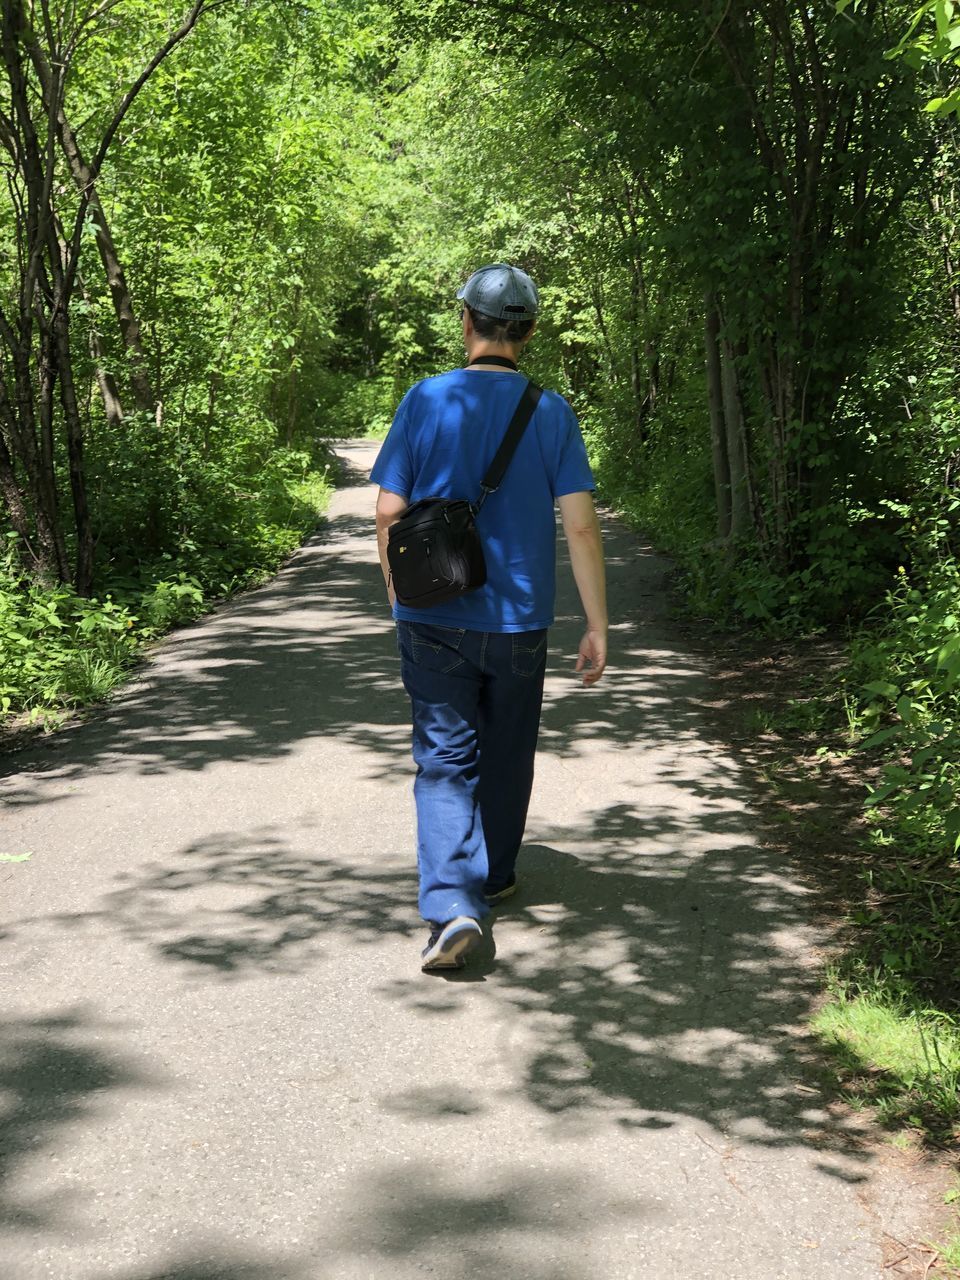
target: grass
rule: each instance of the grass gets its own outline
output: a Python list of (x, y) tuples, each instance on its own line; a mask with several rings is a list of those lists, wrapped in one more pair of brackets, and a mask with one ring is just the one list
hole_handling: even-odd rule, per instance
[(856, 1103), (873, 1105), (879, 1120), (889, 1127), (907, 1126), (938, 1142), (960, 1138), (960, 1024), (942, 1012), (912, 1008), (906, 998), (877, 993), (849, 994), (844, 986), (834, 983), (833, 999), (814, 1017), (812, 1028), (835, 1058), (847, 1098)]
[[(901, 1150), (910, 1150), (918, 1141), (951, 1146), (960, 1136), (960, 1023), (941, 1012), (911, 1008), (907, 1000), (877, 992), (851, 996), (834, 980), (833, 999), (812, 1019), (811, 1028), (834, 1058), (845, 1099), (856, 1111), (870, 1109), (884, 1126), (892, 1130), (891, 1144)], [(960, 1278), (960, 1219), (954, 1232), (932, 1246), (938, 1250), (936, 1275)], [(960, 1180), (944, 1195), (944, 1202), (960, 1207)]]
[(60, 672), (60, 698), (73, 706), (100, 700), (105, 697), (125, 675), (125, 667), (121, 662), (106, 656), (81, 650), (73, 653)]
[(960, 1277), (960, 1234), (956, 1234), (938, 1245), (939, 1251), (939, 1266), (938, 1270), (940, 1275), (944, 1275), (943, 1266), (949, 1267), (950, 1271), (945, 1273), (955, 1277)]

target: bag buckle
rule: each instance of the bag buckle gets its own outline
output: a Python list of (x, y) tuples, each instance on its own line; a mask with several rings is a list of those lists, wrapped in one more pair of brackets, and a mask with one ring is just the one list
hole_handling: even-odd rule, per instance
[(481, 494), (476, 503), (471, 504), (471, 510), (475, 516), (480, 510), (484, 502), (489, 495), (497, 491), (498, 486), (494, 487), (481, 483)]

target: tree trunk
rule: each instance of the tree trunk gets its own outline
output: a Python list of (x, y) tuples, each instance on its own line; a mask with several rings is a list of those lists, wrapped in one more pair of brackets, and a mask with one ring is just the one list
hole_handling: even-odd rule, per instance
[(9, 353), (14, 369), (16, 388), (16, 409), (8, 399), (5, 386), (0, 386), (0, 408), (7, 426), (8, 440), (26, 476), (36, 532), (37, 562), (39, 575), (46, 581), (70, 581), (70, 573), (64, 540), (57, 516), (56, 478), (53, 464), (52, 451), (48, 464), (43, 461), (37, 439), (33, 384), (31, 379), (30, 350), (33, 339), (33, 324), (22, 325), (16, 344)]
[[(660, 384), (660, 364), (658, 348), (651, 330), (649, 299), (640, 248), (640, 228), (631, 183), (624, 181), (624, 201), (630, 232), (630, 278), (628, 316), (630, 335), (630, 377), (638, 435), (643, 444), (649, 437), (648, 418), (656, 409)], [(641, 359), (640, 340), (641, 327), (643, 331), (643, 359)]]
[(156, 412), (156, 400), (147, 369), (146, 359), (142, 346), (140, 325), (126, 279), (117, 255), (111, 232), (94, 189), (90, 201), (90, 214), (96, 228), (96, 239), (123, 341), (130, 356), (129, 369), (130, 386), (137, 409), (152, 414)]
[(768, 495), (774, 530), (774, 543), (777, 556), (782, 560), (786, 559), (791, 513), (787, 450), (787, 433), (790, 424), (785, 416), (785, 405), (790, 396), (789, 388), (783, 388), (778, 366), (775, 344), (771, 338), (757, 356), (757, 367), (765, 405), (767, 436)]
[(42, 559), (32, 541), (32, 536), (30, 515), (17, 481), (12, 459), (1, 427), (0, 430), (0, 489), (11, 526), (18, 536), (20, 544), (19, 550), (21, 562), (27, 571), (34, 574), (41, 570)]
[(726, 444), (730, 471), (731, 537), (734, 541), (746, 540), (752, 531), (752, 516), (750, 495), (749, 466), (746, 448), (744, 413), (737, 366), (733, 346), (725, 337), (721, 342), (721, 380)]
[[(285, 444), (290, 448), (293, 444), (296, 424), (299, 414), (299, 396), (298, 375), (300, 364), (300, 358), (295, 347), (290, 354), (290, 365), (287, 379)], [(296, 334), (298, 329), (302, 302), (302, 287), (298, 285), (294, 291), (290, 323), (290, 332)]]
[(725, 542), (731, 535), (731, 478), (723, 406), (723, 389), (718, 339), (720, 324), (719, 315), (713, 294), (708, 290), (705, 295), (705, 340), (707, 391), (717, 517), (717, 536)]
[(83, 278), (78, 275), (78, 281), (88, 309), (88, 342), (95, 369), (95, 375), (103, 403), (106, 419), (112, 431), (116, 431), (122, 427), (124, 416), (122, 404), (116, 382), (112, 374), (106, 367), (106, 355), (95, 321), (94, 303)]
[[(108, 3), (79, 18), (71, 5), (54, 17), (48, 0), (35, 7), (20, 0), (4, 0), (0, 8), (0, 52), (6, 88), (0, 111), (0, 142), (7, 154), (6, 179), (12, 196), (13, 252), (9, 255), (18, 266), (17, 311), (11, 320), (0, 307), (0, 432), (0, 485), (13, 523), (40, 576), (70, 581), (64, 536), (58, 518), (55, 394), (59, 391), (69, 469), (77, 544), (76, 589), (86, 595), (92, 590), (94, 542), (84, 476), (82, 424), (73, 376), (68, 311), (74, 290), (88, 214), (97, 228), (97, 239), (126, 349), (132, 353), (133, 385), (138, 406), (155, 411), (155, 398), (146, 377), (137, 318), (94, 183), (126, 114), (154, 71), (214, 4), (212, 0), (191, 0), (188, 10), (123, 93), (93, 147), (92, 159), (84, 161), (66, 118), (64, 96), (79, 35), (85, 26), (87, 37), (114, 6)], [(80, 196), (64, 217), (69, 189), (57, 180), (58, 140)], [(119, 413), (119, 396), (107, 413)]]
[(296, 425), (299, 412), (299, 397), (297, 383), (298, 370), (295, 363), (291, 368), (288, 376), (285, 441), (287, 447), (292, 447), (294, 442)]
[(60, 386), (60, 396), (64, 419), (77, 544), (77, 555), (74, 583), (77, 593), (82, 596), (90, 596), (93, 584), (94, 542), (86, 489), (84, 466), (84, 446), (82, 424), (74, 386), (69, 336), (69, 321), (64, 307), (58, 298), (54, 312), (54, 334)]
[(955, 321), (960, 322), (960, 281), (953, 255), (954, 248), (941, 196), (935, 192), (930, 198), (930, 204), (938, 226), (940, 243), (951, 311)]
[[(56, 114), (56, 125), (61, 146), (76, 186), (88, 196), (88, 214), (96, 229), (96, 241), (122, 339), (130, 358), (129, 365), (130, 386), (137, 409), (155, 414), (155, 397), (148, 373), (146, 357), (142, 345), (141, 330), (131, 294), (102, 205), (97, 192), (93, 176), (81, 153), (72, 128), (61, 105)], [(34, 41), (31, 53), (47, 99), (50, 95), (51, 77), (41, 52)]]

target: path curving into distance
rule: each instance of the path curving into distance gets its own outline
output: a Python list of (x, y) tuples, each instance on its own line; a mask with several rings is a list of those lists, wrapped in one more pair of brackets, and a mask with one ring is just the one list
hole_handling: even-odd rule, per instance
[(876, 1156), (855, 1119), (830, 1110), (806, 1081), (802, 1018), (817, 990), (816, 945), (801, 884), (755, 839), (748, 790), (733, 756), (700, 716), (710, 674), (679, 638), (665, 611), (663, 561), (607, 520), (613, 628), (610, 673), (595, 690), (582, 691), (571, 672), (580, 629), (567, 569), (553, 635), (539, 766), (517, 898), (496, 915), (490, 945), (470, 970), (452, 979), (420, 975), (407, 709), (372, 539), (371, 442), (343, 446), (352, 481), (335, 495), (328, 522), (273, 581), (170, 637), (108, 707), (89, 721), (2, 761), (0, 851), (33, 857), (0, 865), (0, 1268), (4, 1280), (580, 1280), (880, 1280), (884, 1231), (910, 1241), (923, 1212), (921, 1193)]

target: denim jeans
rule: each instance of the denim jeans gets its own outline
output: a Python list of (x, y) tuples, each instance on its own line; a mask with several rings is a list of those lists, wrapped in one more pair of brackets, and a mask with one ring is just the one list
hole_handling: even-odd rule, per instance
[(418, 835), (419, 910), (426, 921), (444, 923), (461, 914), (478, 918), (489, 912), (483, 894), (500, 890), (512, 877), (522, 838), (532, 786), (546, 662), (547, 631), (504, 634), (455, 629), (402, 620), (397, 623), (402, 679), (412, 704), (414, 758), (418, 769), (414, 786)]

